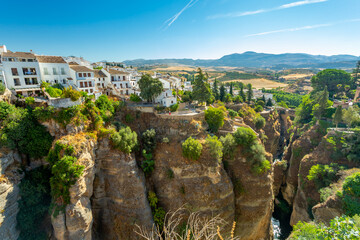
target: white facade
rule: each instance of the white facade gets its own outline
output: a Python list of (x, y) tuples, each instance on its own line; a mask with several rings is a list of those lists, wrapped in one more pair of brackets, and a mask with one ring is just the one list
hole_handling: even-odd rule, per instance
[(129, 73), (123, 71), (119, 71), (114, 69), (107, 69), (107, 70), (110, 74), (110, 78), (111, 82), (116, 90), (117, 94), (124, 95), (128, 95), (133, 94), (135, 89), (134, 88), (135, 84), (132, 80), (131, 82), (131, 77)]
[(74, 65), (70, 65), (70, 70), (71, 78), (75, 80), (75, 84), (80, 91), (82, 91), (86, 92), (90, 95), (95, 95), (96, 90), (95, 86), (94, 71), (84, 66)]
[(173, 105), (177, 103), (177, 100), (175, 96), (173, 96), (172, 91), (173, 90), (165, 90), (155, 99), (155, 103), (160, 104), (166, 107), (171, 107), (169, 106)]
[(62, 57), (52, 56), (37, 56), (38, 61), (41, 75), (41, 78), (43, 82), (47, 82), (51, 84), (55, 84), (59, 83), (64, 85), (68, 84), (71, 77), (70, 72), (70, 68), (67, 62), (63, 60), (63, 58)]
[(39, 68), (39, 64), (34, 54), (25, 52), (3, 52), (1, 55), (1, 62), (4, 80), (6, 81), (6, 85), (8, 89), (13, 89), (17, 92), (22, 94), (26, 96), (30, 93), (39, 93), (40, 91), (41, 77)]

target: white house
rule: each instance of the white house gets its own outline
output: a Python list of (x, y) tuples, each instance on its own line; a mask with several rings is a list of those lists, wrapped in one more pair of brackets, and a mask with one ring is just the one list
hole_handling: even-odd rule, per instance
[(90, 95), (94, 95), (96, 96), (99, 94), (95, 94), (95, 87), (94, 70), (91, 69), (84, 66), (76, 65), (70, 65), (70, 70), (71, 78), (74, 79), (76, 85), (80, 91), (82, 91), (86, 92)]
[(103, 90), (109, 85), (107, 84), (111, 84), (110, 79), (110, 75), (107, 71), (103, 69), (99, 70), (100, 69), (94, 69), (94, 73), (95, 85), (99, 90)]
[(107, 69), (107, 72), (109, 72), (111, 78), (111, 82), (117, 91), (119, 95), (129, 95), (133, 93), (134, 93), (134, 91), (133, 86), (130, 80), (130, 74), (124, 71), (120, 71), (113, 69)]
[(58, 56), (42, 56), (38, 55), (39, 56), (36, 56), (37, 61), (38, 59), (41, 76), (42, 81), (54, 84), (60, 83), (61, 84), (66, 85), (72, 80), (70, 74), (70, 68), (68, 64), (62, 57)]
[(171, 107), (169, 106), (173, 105), (177, 103), (177, 100), (175, 96), (173, 96), (172, 91), (173, 90), (165, 90), (155, 99), (155, 103), (160, 104), (166, 107)]
[(1, 55), (1, 63), (2, 67), (3, 77), (6, 82), (6, 86), (10, 89), (14, 89), (18, 93), (27, 96), (30, 94), (37, 94), (41, 92), (40, 86), (41, 80), (40, 82), (41, 77), (39, 68), (39, 64), (34, 54), (29, 52), (12, 52), (7, 50), (3, 48)]

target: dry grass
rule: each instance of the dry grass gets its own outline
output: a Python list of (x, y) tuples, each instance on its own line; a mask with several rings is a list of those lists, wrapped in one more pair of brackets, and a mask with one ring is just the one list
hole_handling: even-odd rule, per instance
[[(164, 223), (164, 227), (162, 230), (154, 227), (153, 230), (149, 231), (146, 230), (137, 225), (137, 229), (135, 231), (138, 235), (144, 239), (149, 240), (190, 240), (188, 239), (197, 240), (216, 240), (220, 239), (224, 240), (238, 240), (239, 238), (234, 237), (234, 232), (236, 224), (234, 223), (231, 230), (230, 237), (226, 238), (222, 235), (221, 231), (221, 227), (225, 227), (226, 222), (218, 216), (211, 218), (212, 219), (203, 218), (199, 212), (191, 213), (190, 214), (186, 223), (186, 227), (182, 229), (181, 228), (181, 224), (187, 215), (185, 209), (178, 209), (177, 211), (168, 213), (165, 217)], [(182, 233), (178, 233), (181, 231), (182, 230)]]
[(287, 80), (295, 80), (308, 77), (311, 77), (315, 74), (291, 74), (281, 77)]
[(245, 84), (252, 84), (253, 88), (258, 89), (263, 89), (261, 88), (270, 89), (281, 87), (285, 87), (288, 85), (286, 84), (277, 82), (262, 78), (260, 78), (258, 79), (240, 80), (234, 80), (224, 81), (224, 83), (231, 82), (242, 82)]

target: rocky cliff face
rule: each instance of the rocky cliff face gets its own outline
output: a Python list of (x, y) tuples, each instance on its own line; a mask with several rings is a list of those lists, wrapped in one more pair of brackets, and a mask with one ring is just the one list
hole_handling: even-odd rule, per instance
[(99, 146), (96, 152), (96, 175), (94, 185), (94, 194), (92, 198), (92, 209), (94, 217), (94, 239), (139, 239), (134, 231), (135, 224), (143, 227), (149, 229), (153, 226), (153, 222), (151, 210), (147, 198), (147, 191), (145, 185), (145, 179), (143, 173), (138, 167), (135, 158), (134, 154), (126, 154), (111, 148), (110, 144), (108, 139), (103, 139), (99, 141)]
[(96, 141), (83, 133), (75, 135), (69, 135), (64, 137), (59, 140), (62, 143), (73, 146), (75, 149), (75, 155), (78, 159), (77, 163), (85, 167), (82, 175), (70, 189), (70, 204), (67, 205), (64, 213), (60, 213), (57, 217), (52, 217), (52, 223), (54, 230), (54, 235), (56, 239), (63, 240), (88, 239), (86, 240), (92, 239), (92, 234), (93, 216), (90, 199), (93, 194), (93, 183), (95, 175), (95, 155)]
[(19, 198), (19, 189), (18, 185), (22, 177), (22, 176), (18, 171), (21, 160), (19, 155), (15, 152), (9, 150), (5, 148), (0, 148), (0, 169), (1, 173), (0, 180), (0, 239), (16, 240), (19, 236), (19, 232), (16, 227), (17, 224), (16, 219), (17, 214), (19, 210), (17, 202)]

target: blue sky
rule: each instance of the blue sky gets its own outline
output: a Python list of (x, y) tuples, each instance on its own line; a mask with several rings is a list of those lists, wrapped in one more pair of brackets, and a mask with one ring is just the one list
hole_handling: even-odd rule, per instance
[(124, 1), (120, 0), (94, 1), (62, 0), (64, 1), (21, 0), (19, 1), (3, 1), (1, 5), (0, 32), (0, 44), (4, 44), (13, 51), (27, 51), (31, 49), (40, 54), (69, 56), (68, 55), (82, 56), (92, 61), (108, 60), (117, 61), (140, 58), (150, 59), (159, 58), (201, 58), (208, 59), (221, 57), (227, 54), (249, 51), (272, 53), (299, 52), (328, 55), (337, 54), (345, 54), (360, 55), (360, 0), (159, 0), (155, 1), (143, 0)]

